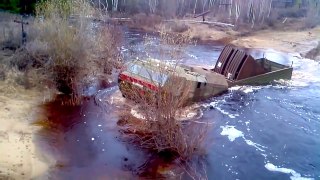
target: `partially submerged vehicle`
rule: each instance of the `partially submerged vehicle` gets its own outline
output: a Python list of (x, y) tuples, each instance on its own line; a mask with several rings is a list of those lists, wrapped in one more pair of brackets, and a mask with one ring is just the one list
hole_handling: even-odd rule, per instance
[(267, 84), (275, 80), (282, 79), (291, 79), (293, 67), (292, 67), (273, 62), (265, 58), (255, 59), (250, 55), (242, 51), (231, 46), (226, 46), (221, 53), (213, 69), (209, 69), (197, 66), (181, 65), (176, 65), (153, 59), (145, 60), (139, 60), (139, 59), (126, 63), (122, 71), (119, 75), (119, 88), (124, 97), (130, 98), (130, 94), (134, 91), (138, 90), (143, 94), (146, 92), (157, 92), (161, 88), (172, 84), (172, 80), (178, 78), (179, 84), (189, 84), (188, 88), (183, 89), (179, 88), (172, 88), (166, 93), (171, 93), (175, 96), (180, 96), (184, 93), (181, 91), (187, 91), (186, 103), (200, 101), (210, 97), (219, 95), (227, 91), (229, 87), (237, 85), (260, 85)]
[[(119, 81), (119, 88), (123, 96), (128, 98), (132, 97), (132, 94), (138, 91), (142, 94), (155, 92), (159, 91), (159, 89), (166, 89), (170, 90), (173, 95), (178, 97), (184, 95), (184, 103), (189, 103), (201, 100), (216, 95), (220, 94), (224, 92), (228, 89), (228, 84), (224, 76), (220, 74), (213, 72), (209, 72), (200, 74), (194, 71), (191, 71), (191, 67), (182, 65), (180, 66), (176, 66), (172, 64), (164, 62), (154, 59), (149, 59), (145, 61), (137, 59), (126, 64), (124, 70), (120, 73), (118, 83)], [(183, 92), (181, 91), (187, 91), (187, 93)]]
[(291, 79), (293, 68), (289, 66), (280, 64), (269, 60), (265, 58), (254, 59), (251, 55), (247, 54), (243, 51), (235, 48), (231, 46), (226, 46), (221, 53), (219, 57), (213, 70), (215, 72), (221, 74), (225, 76), (228, 82), (229, 86), (240, 85), (264, 85), (270, 83), (275, 80), (284, 79)]

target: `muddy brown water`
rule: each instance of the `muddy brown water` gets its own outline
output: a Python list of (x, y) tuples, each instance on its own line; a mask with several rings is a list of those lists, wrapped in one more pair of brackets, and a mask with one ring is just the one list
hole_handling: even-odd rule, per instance
[(59, 179), (130, 179), (139, 177), (152, 178), (163, 178), (167, 175), (165, 171), (171, 167), (172, 170), (174, 160), (171, 155), (151, 153), (136, 146), (122, 138), (122, 133), (117, 123), (119, 119), (119, 109), (105, 102), (106, 97), (118, 90), (117, 86), (112, 86), (103, 91), (99, 91), (92, 97), (83, 99), (82, 104), (75, 106), (62, 104), (68, 98), (64, 96), (57, 96), (54, 101), (45, 104), (41, 107), (45, 110), (46, 118), (37, 122), (44, 128), (39, 132), (38, 140), (43, 151), (50, 153), (57, 162), (55, 166), (49, 173), (51, 178)]

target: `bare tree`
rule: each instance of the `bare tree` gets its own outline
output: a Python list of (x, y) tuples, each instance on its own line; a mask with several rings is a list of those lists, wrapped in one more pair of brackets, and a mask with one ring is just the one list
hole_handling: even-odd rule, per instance
[(156, 8), (158, 4), (158, 0), (149, 0), (149, 6), (150, 12), (154, 14), (156, 10)]

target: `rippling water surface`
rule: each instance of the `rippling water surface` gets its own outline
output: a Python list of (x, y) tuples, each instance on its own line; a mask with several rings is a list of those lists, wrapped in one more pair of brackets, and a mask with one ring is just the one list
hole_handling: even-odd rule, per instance
[[(256, 57), (265, 56), (274, 61), (290, 65), (292, 64), (294, 68), (292, 80), (276, 82), (272, 85), (264, 86), (242, 86), (230, 88), (228, 93), (198, 104), (203, 114), (202, 118), (214, 124), (209, 135), (213, 142), (208, 145), (206, 162), (208, 178), (213, 179), (320, 179), (320, 66), (318, 62), (301, 58), (293, 54), (284, 54), (271, 50), (248, 50)], [(54, 155), (58, 160), (57, 167), (53, 169), (51, 175), (63, 179), (125, 179), (137, 177), (138, 172), (142, 165), (149, 159), (151, 155), (136, 148), (121, 140), (117, 123), (119, 116), (116, 112), (117, 105), (116, 101), (121, 101), (121, 96), (118, 92), (117, 86), (98, 91), (94, 98), (86, 100), (82, 106), (76, 107), (68, 107), (57, 104), (51, 103), (46, 106), (48, 119), (61, 125), (55, 130), (44, 130), (39, 138), (44, 149)], [(148, 55), (145, 51), (145, 42), (143, 42), (143, 33), (132, 31), (125, 31), (125, 43), (121, 49), (127, 59), (149, 56), (158, 58), (160, 55), (156, 53), (159, 43), (156, 36), (149, 35), (152, 39)], [(223, 47), (215, 45), (191, 45), (183, 48), (181, 58), (184, 63), (191, 64), (200, 64), (204, 66), (213, 66)], [(159, 171), (159, 162), (154, 167), (150, 164), (149, 173)], [(166, 46), (168, 50), (175, 46)]]

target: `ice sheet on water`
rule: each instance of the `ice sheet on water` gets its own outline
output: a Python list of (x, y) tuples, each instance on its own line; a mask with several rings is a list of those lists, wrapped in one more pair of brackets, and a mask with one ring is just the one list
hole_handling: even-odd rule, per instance
[(285, 168), (281, 168), (276, 166), (271, 163), (267, 163), (265, 166), (266, 169), (270, 171), (279, 172), (281, 172), (287, 174), (291, 174), (290, 179), (293, 180), (312, 180), (315, 178), (310, 178), (302, 177), (301, 174), (300, 174), (295, 171), (291, 169)]

